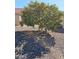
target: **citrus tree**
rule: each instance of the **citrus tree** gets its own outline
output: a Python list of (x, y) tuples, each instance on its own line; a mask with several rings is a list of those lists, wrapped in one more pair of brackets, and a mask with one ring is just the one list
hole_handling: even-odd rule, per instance
[(38, 26), (42, 29), (45, 28), (45, 30), (50, 30), (54, 31), (55, 30), (59, 27), (61, 26), (61, 21), (62, 23), (61, 16), (65, 15), (64, 14), (64, 13), (58, 9), (59, 8), (55, 5), (48, 5), (44, 3), (32, 2), (27, 6), (25, 6), (23, 11), (22, 14), (23, 23), (24, 23), (29, 26), (34, 26), (35, 24), (40, 25)]

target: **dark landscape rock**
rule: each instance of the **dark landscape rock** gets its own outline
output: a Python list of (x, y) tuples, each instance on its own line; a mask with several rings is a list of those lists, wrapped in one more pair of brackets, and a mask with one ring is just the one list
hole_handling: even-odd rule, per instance
[(64, 29), (63, 26), (60, 27), (55, 30), (55, 32), (64, 33)]

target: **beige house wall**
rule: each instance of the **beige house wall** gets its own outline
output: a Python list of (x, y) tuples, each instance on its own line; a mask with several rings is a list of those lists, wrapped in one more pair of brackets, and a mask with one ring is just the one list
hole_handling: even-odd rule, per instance
[(20, 25), (19, 16), (20, 15), (15, 14), (15, 26), (19, 26)]

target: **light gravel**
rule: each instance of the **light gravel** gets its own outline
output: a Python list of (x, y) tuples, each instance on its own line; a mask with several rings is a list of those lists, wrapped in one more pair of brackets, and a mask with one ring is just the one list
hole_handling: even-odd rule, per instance
[(44, 56), (40, 58), (35, 58), (38, 59), (64, 59), (64, 33), (59, 33), (55, 32), (51, 33), (53, 32), (48, 33), (55, 37), (55, 42), (56, 42), (55, 46), (50, 48), (50, 53), (45, 55)]

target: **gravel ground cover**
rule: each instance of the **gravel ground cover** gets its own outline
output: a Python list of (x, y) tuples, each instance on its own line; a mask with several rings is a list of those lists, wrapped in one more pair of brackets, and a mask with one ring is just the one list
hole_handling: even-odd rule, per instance
[[(51, 35), (49, 35), (50, 33), (49, 34), (44, 32), (15, 32), (15, 59), (64, 59), (64, 34), (63, 33), (51, 32)], [(45, 39), (43, 40), (38, 40), (40, 39)]]

